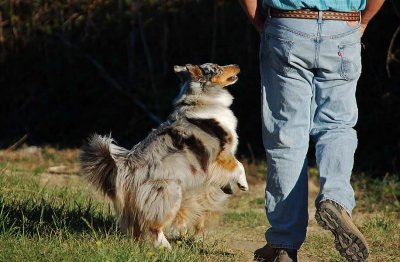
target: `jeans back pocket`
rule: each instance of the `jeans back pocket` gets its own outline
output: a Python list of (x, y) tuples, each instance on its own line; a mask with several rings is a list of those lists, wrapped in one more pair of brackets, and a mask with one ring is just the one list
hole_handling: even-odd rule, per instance
[(271, 63), (271, 67), (278, 72), (282, 72), (282, 73), (286, 74), (290, 71), (292, 67), (290, 66), (291, 60), (291, 53), (293, 45), (293, 41), (280, 38), (270, 34), (267, 34), (265, 40), (268, 42), (266, 46), (268, 62)]
[(346, 80), (352, 80), (356, 79), (360, 76), (361, 72), (361, 45), (360, 41), (355, 43), (345, 44), (338, 45), (338, 51), (339, 55), (341, 58), (341, 64), (340, 73), (341, 77), (345, 79)]

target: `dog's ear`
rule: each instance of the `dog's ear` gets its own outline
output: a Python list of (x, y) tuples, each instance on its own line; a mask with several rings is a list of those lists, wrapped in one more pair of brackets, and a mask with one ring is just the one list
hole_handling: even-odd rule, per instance
[(187, 79), (189, 75), (189, 73), (186, 67), (187, 66), (181, 66), (175, 65), (174, 67), (174, 71), (176, 75), (177, 75), (181, 82), (185, 82)]
[(200, 66), (190, 65), (192, 64), (187, 64), (186, 67), (190, 75), (191, 79), (198, 81), (200, 81), (204, 79), (204, 75), (202, 71), (199, 67)]
[(187, 72), (187, 70), (186, 66), (182, 66), (176, 65), (174, 67), (174, 72), (177, 74), (179, 74), (183, 72)]

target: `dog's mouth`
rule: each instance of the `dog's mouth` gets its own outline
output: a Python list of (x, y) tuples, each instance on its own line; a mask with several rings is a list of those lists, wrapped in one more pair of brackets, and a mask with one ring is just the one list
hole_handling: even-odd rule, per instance
[(236, 82), (238, 80), (238, 76), (234, 75), (235, 76), (232, 76), (226, 79), (229, 81), (233, 83), (232, 84)]
[(240, 70), (239, 66), (237, 65), (229, 65), (221, 67), (222, 71), (219, 75), (215, 76), (211, 79), (212, 82), (217, 84), (221, 86), (221, 87), (225, 87), (233, 84), (237, 82), (238, 78), (237, 74), (239, 74)]

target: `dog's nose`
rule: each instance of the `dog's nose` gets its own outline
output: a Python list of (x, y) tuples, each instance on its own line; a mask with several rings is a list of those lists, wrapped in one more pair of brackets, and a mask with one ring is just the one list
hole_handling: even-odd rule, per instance
[(238, 73), (241, 71), (240, 68), (238, 64), (233, 65), (236, 67), (237, 67), (238, 71)]
[(232, 66), (236, 67), (240, 72), (240, 68), (238, 64), (233, 64)]

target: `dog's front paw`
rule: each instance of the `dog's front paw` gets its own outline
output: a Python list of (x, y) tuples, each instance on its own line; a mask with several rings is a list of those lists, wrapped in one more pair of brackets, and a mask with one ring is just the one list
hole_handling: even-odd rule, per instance
[(238, 183), (237, 184), (240, 190), (244, 191), (248, 191), (248, 185), (245, 185)]
[(244, 191), (248, 191), (248, 184), (245, 173), (245, 170), (242, 164), (238, 161), (237, 160), (238, 165), (237, 180), (237, 184), (240, 190)]
[(243, 191), (248, 191), (248, 184), (245, 178), (243, 181), (238, 181), (237, 186), (238, 184), (239, 189)]
[(154, 242), (155, 247), (161, 248), (165, 248), (169, 250), (171, 250), (171, 246), (167, 239), (162, 231), (160, 231), (157, 236), (157, 237)]

